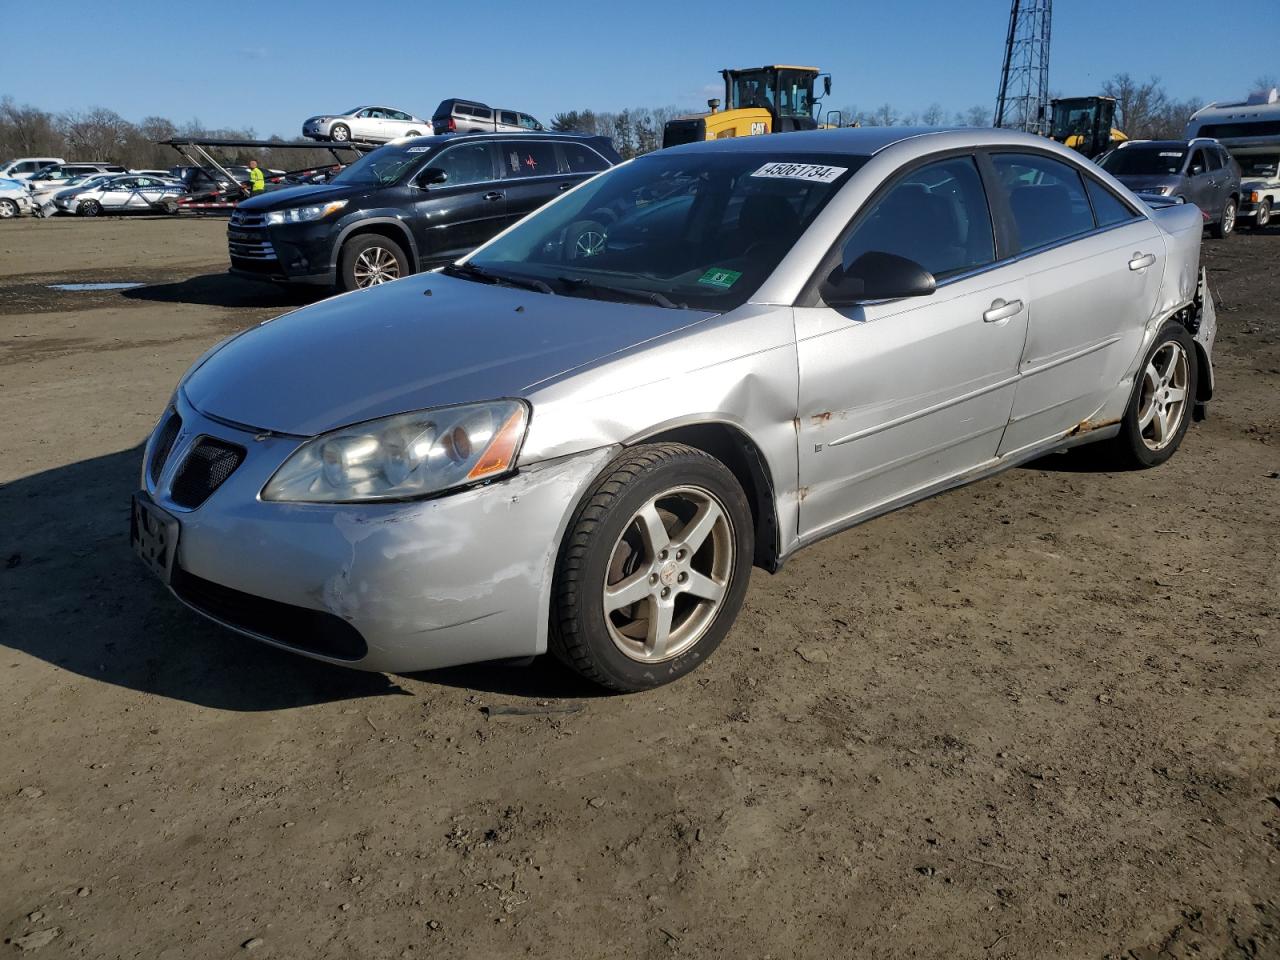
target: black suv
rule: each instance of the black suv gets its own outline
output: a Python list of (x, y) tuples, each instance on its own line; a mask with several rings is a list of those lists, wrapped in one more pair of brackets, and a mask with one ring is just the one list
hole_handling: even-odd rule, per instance
[(232, 214), (227, 231), (232, 272), (265, 279), (333, 285), (345, 291), (375, 285), (455, 260), (572, 186), (621, 161), (608, 138), (562, 134), (516, 134), (426, 136), (389, 143), (354, 162), (325, 185), (281, 189), (241, 202)]

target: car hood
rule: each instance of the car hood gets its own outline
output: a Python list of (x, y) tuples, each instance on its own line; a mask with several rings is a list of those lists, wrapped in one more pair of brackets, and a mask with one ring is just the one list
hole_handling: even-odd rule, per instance
[(259, 196), (246, 199), (237, 205), (237, 209), (259, 212), (282, 209), (302, 203), (314, 204), (340, 199), (348, 199), (369, 191), (374, 188), (367, 185), (311, 185), (294, 186), (270, 191)]
[(229, 340), (190, 371), (181, 386), (188, 401), (205, 414), (261, 430), (308, 436), (365, 420), (441, 405), (525, 396), (542, 381), (714, 316), (710, 313), (555, 296), (428, 273), (328, 300), (266, 322)]
[(1264, 190), (1275, 189), (1280, 183), (1280, 178), (1256, 177), (1258, 178), (1242, 178), (1241, 183), (1241, 188), (1245, 190)]
[(1115, 178), (1134, 192), (1142, 189), (1159, 187), (1174, 188), (1179, 184), (1179, 178), (1171, 175), (1122, 175)]

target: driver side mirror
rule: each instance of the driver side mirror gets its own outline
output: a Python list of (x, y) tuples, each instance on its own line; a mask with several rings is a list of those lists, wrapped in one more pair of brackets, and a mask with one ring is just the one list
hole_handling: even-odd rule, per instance
[(447, 183), (448, 175), (444, 169), (437, 167), (428, 167), (422, 173), (418, 180), (419, 187), (424, 189), (429, 186)]
[(837, 266), (820, 286), (819, 293), (825, 303), (832, 307), (848, 307), (870, 300), (887, 300), (930, 295), (936, 290), (936, 278), (919, 264), (907, 258), (883, 252), (873, 251), (863, 254), (847, 266)]
[(823, 77), (824, 85), (824, 96), (830, 95), (832, 87), (831, 77), (827, 75)]
[(1204, 172), (1204, 167), (1197, 165), (1193, 165), (1190, 169), (1189, 173), (1193, 176), (1199, 175)]

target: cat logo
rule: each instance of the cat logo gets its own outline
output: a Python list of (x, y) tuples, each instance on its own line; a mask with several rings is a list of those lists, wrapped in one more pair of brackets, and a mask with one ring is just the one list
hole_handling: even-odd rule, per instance
[(768, 132), (768, 127), (767, 122), (761, 121), (751, 122), (750, 129), (750, 135), (761, 135)]

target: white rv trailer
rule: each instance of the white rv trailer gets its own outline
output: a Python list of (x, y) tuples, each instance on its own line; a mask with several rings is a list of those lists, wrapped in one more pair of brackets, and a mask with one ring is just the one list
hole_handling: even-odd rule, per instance
[(1242, 168), (1239, 218), (1259, 228), (1269, 226), (1280, 211), (1280, 90), (1273, 88), (1252, 94), (1244, 101), (1212, 103), (1192, 114), (1185, 131), (1185, 137), (1215, 137), (1233, 156)]
[(1273, 88), (1252, 94), (1244, 101), (1211, 103), (1192, 114), (1184, 133), (1184, 138), (1205, 137), (1217, 139), (1233, 156), (1242, 152), (1251, 152), (1256, 148), (1268, 151), (1280, 144), (1280, 90)]

